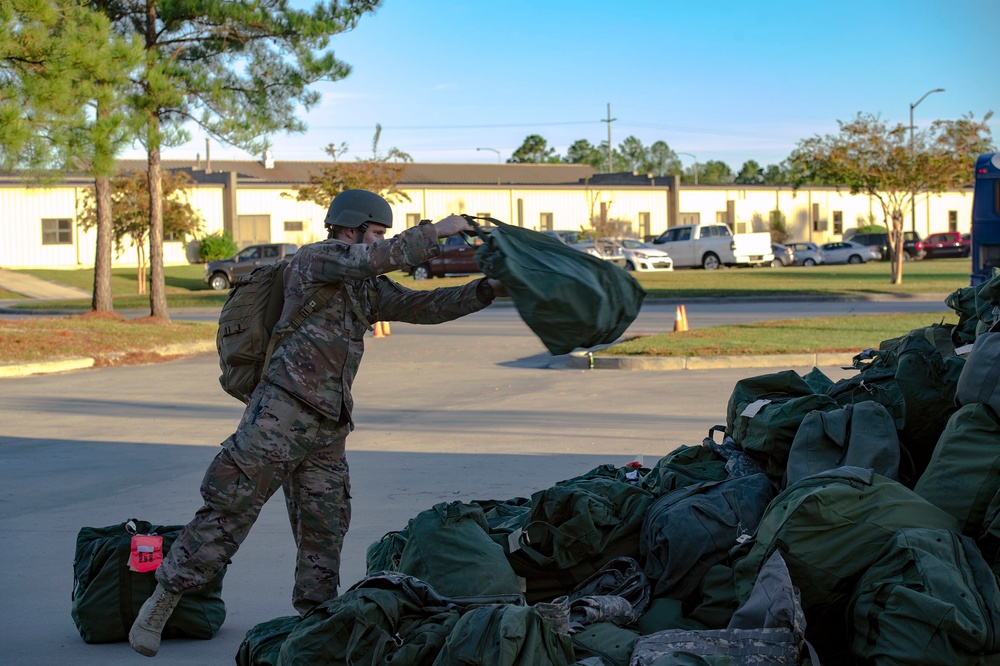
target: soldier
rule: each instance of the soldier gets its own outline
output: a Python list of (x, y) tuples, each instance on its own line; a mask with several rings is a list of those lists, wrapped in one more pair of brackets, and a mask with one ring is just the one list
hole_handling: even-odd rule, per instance
[(175, 541), (156, 572), (157, 588), (141, 609), (128, 635), (131, 646), (142, 655), (154, 656), (159, 648), (162, 630), (183, 593), (211, 581), (242, 544), (266, 500), (282, 487), (297, 549), (293, 606), (302, 614), (337, 595), (341, 549), (351, 516), (349, 471), (345, 453), (346, 437), (353, 428), (351, 387), (364, 351), (364, 335), (372, 322), (392, 320), (425, 324), (445, 322), (482, 309), (505, 291), (500, 281), (484, 278), (462, 286), (425, 291), (410, 290), (385, 277), (384, 273), (422, 263), (440, 254), (438, 239), (473, 229), (464, 218), (453, 214), (433, 224), (416, 226), (387, 241), (384, 234), (392, 225), (392, 209), (381, 196), (362, 190), (346, 190), (334, 199), (326, 217), (329, 239), (299, 248), (285, 272), (284, 305), (278, 329), (301, 310), (305, 298), (326, 283), (341, 284), (338, 293), (321, 309), (314, 312), (275, 351), (263, 378), (253, 393), (238, 428), (208, 468), (200, 489), (205, 503)]

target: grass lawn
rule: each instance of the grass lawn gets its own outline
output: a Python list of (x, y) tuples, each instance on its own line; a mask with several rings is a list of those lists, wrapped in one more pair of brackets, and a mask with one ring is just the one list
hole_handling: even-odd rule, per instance
[[(889, 281), (889, 262), (875, 262), (854, 266), (849, 265), (750, 269), (744, 268), (714, 271), (681, 270), (665, 273), (636, 273), (635, 277), (647, 291), (649, 298), (735, 297), (778, 296), (787, 294), (848, 295), (883, 294), (950, 293), (969, 284), (970, 263), (968, 259), (944, 259), (905, 263), (902, 284), (892, 285)], [(169, 307), (221, 307), (227, 293), (214, 291), (202, 281), (204, 265), (165, 266), (166, 293)], [(113, 269), (112, 290), (116, 310), (149, 308), (149, 295), (136, 295), (137, 276), (134, 268)], [(46, 269), (29, 269), (22, 272), (55, 282), (88, 290), (93, 286), (93, 269), (66, 270)], [(417, 281), (399, 272), (388, 275), (409, 288), (426, 289), (463, 284), (480, 276), (455, 277)], [(27, 302), (17, 307), (90, 309), (89, 298), (40, 304)]]
[(711, 327), (701, 329), (638, 337), (593, 353), (606, 356), (714, 356), (758, 354), (858, 352), (868, 348), (878, 348), (880, 342), (901, 336), (914, 329), (941, 323), (955, 324), (958, 320), (957, 313), (946, 313), (943, 318), (940, 312), (875, 315), (859, 315), (797, 319)]
[[(831, 295), (949, 293), (968, 285), (969, 260), (955, 259), (906, 263), (902, 285), (889, 285), (889, 265), (883, 262), (857, 266), (763, 269), (734, 269), (711, 272), (700, 270), (681, 270), (670, 273), (635, 275), (652, 298), (780, 296), (784, 294)], [(920, 327), (942, 322), (941, 313), (859, 316), (788, 320), (716, 327), (636, 338), (595, 353), (605, 355), (713, 356), (718, 355), (861, 351)], [(151, 319), (127, 320), (115, 314), (83, 314), (70, 317), (0, 320), (0, 363), (26, 362), (75, 356), (114, 357), (141, 353), (160, 346), (215, 339), (215, 324), (167, 323)], [(195, 307), (221, 307), (228, 293), (211, 290), (202, 280), (203, 265), (165, 267), (168, 304), (172, 308)], [(112, 285), (116, 310), (149, 309), (148, 295), (136, 296), (136, 275), (134, 269), (114, 269)], [(92, 269), (73, 270), (28, 270), (24, 272), (49, 280), (90, 290), (93, 278)], [(417, 281), (398, 272), (390, 275), (409, 288), (424, 289), (463, 284), (476, 276)], [(82, 314), (90, 310), (90, 299), (39, 303), (26, 300), (24, 307), (79, 309)], [(947, 314), (943, 323), (954, 323), (958, 317)]]

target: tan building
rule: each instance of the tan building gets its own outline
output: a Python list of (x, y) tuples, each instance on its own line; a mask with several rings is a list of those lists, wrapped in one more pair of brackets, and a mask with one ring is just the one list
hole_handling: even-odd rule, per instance
[[(590, 228), (590, 219), (614, 220), (623, 235), (650, 238), (679, 223), (725, 221), (737, 232), (768, 230), (773, 211), (781, 211), (790, 239), (821, 243), (840, 239), (845, 231), (870, 222), (885, 224), (879, 203), (866, 195), (854, 195), (829, 187), (806, 187), (680, 185), (674, 177), (654, 178), (630, 174), (597, 174), (591, 166), (552, 164), (448, 164), (410, 163), (398, 185), (411, 199), (393, 205), (396, 230), (454, 213), (490, 216), (515, 225), (541, 230)], [(327, 162), (296, 162), (218, 161), (210, 164), (165, 160), (164, 168), (188, 171), (195, 183), (186, 196), (203, 220), (202, 234), (228, 230), (240, 247), (263, 242), (288, 242), (300, 245), (326, 238), (323, 207), (296, 199), (297, 187)], [(72, 174), (56, 184), (37, 185), (10, 174), (0, 176), (0, 206), (3, 211), (4, 241), (0, 246), (0, 266), (11, 268), (77, 268), (94, 265), (95, 231), (81, 228), (76, 215), (90, 180)], [(972, 197), (971, 189), (917, 197), (916, 230), (923, 236), (939, 231), (969, 231)], [(196, 238), (165, 240), (164, 259), (167, 264), (181, 264), (196, 260)], [(117, 266), (136, 266), (136, 251), (128, 248), (114, 260)], [(144, 169), (144, 161), (122, 161), (124, 170)]]

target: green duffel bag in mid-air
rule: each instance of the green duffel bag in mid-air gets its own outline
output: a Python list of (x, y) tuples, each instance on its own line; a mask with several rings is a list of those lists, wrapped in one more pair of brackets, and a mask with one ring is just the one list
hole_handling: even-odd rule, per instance
[(495, 226), (491, 231), (477, 231), (484, 241), (475, 254), (475, 262), (487, 276), (502, 281), (521, 317), (552, 354), (565, 354), (574, 350), (613, 342), (622, 335), (638, 314), (646, 292), (628, 272), (610, 262), (575, 249), (539, 232), (507, 224), (492, 218), (465, 216), (472, 222), (478, 218)]
[[(162, 537), (162, 544), (159, 553), (166, 553), (182, 529), (181, 525), (155, 526), (146, 521), (132, 519), (124, 523), (102, 528), (84, 527), (78, 532), (73, 569), (72, 617), (83, 639), (89, 643), (99, 643), (124, 641), (142, 605), (152, 594), (157, 585), (154, 575), (155, 567), (147, 571), (135, 571), (133, 537)], [(225, 566), (215, 579), (203, 588), (185, 593), (165, 626), (162, 638), (189, 638), (208, 639), (214, 636), (226, 618), (226, 607), (221, 595), (223, 579), (226, 570)]]

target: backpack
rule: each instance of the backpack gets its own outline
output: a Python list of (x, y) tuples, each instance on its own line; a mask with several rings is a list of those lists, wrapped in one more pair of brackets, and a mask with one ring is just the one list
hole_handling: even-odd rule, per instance
[(217, 344), (221, 373), (219, 380), (222, 387), (229, 394), (245, 403), (261, 379), (275, 348), (313, 312), (328, 302), (341, 285), (330, 284), (320, 287), (308, 297), (302, 309), (285, 328), (279, 331), (274, 330), (284, 306), (284, 273), (289, 261), (283, 260), (272, 264), (261, 266), (235, 282), (220, 312)]
[[(153, 570), (142, 572), (130, 570), (133, 535), (149, 535), (162, 537), (162, 553), (167, 553), (183, 526), (155, 526), (145, 521), (132, 519), (127, 522), (102, 528), (84, 527), (78, 532), (73, 565), (72, 618), (84, 641), (88, 643), (105, 643), (125, 640), (141, 606), (154, 591), (157, 584)], [(163, 638), (212, 638), (226, 619), (226, 608), (221, 593), (226, 566), (218, 576), (202, 588), (185, 593), (167, 623), (163, 633)]]

